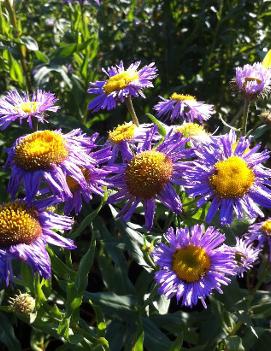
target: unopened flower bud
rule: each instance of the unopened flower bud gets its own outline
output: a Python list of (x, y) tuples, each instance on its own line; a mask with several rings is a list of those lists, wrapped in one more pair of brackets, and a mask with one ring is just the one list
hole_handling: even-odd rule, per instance
[(31, 314), (34, 311), (35, 307), (35, 300), (32, 296), (27, 293), (20, 293), (16, 295), (15, 296), (14, 298), (10, 298), (9, 302), (12, 308), (15, 312), (21, 313), (27, 315)]

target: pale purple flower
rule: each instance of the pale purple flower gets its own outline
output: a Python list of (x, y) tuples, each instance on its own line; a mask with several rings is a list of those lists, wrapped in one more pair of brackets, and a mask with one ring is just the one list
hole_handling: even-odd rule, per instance
[(154, 216), (156, 208), (156, 199), (162, 202), (167, 208), (176, 213), (180, 213), (182, 206), (181, 201), (179, 196), (173, 186), (180, 184), (183, 171), (186, 166), (185, 159), (191, 157), (192, 153), (186, 146), (187, 139), (181, 137), (180, 133), (176, 133), (168, 134), (162, 142), (155, 146), (157, 129), (158, 128), (154, 127), (147, 133), (143, 142), (138, 146), (137, 150), (132, 151), (128, 149), (122, 164), (111, 164), (115, 169), (115, 175), (111, 179), (111, 186), (118, 191), (109, 197), (109, 203), (118, 203), (126, 200), (126, 203), (119, 213), (119, 217), (122, 217), (126, 222), (130, 219), (139, 203), (143, 203), (145, 214), (145, 221), (147, 229), (151, 229), (153, 225)]
[(243, 277), (244, 273), (252, 268), (253, 266), (257, 261), (258, 260), (261, 249), (254, 247), (252, 243), (245, 237), (241, 238), (236, 238), (236, 245), (233, 247), (228, 247), (229, 249), (233, 251), (235, 259), (236, 265), (236, 274), (241, 277)]
[(140, 61), (135, 62), (125, 69), (122, 60), (119, 65), (109, 67), (107, 70), (103, 69), (103, 71), (108, 77), (106, 80), (90, 83), (88, 93), (98, 95), (89, 103), (89, 110), (96, 112), (100, 110), (111, 110), (115, 108), (118, 103), (122, 103), (129, 97), (139, 97), (137, 96), (145, 97), (142, 90), (146, 88), (153, 87), (152, 81), (157, 75), (157, 69), (153, 63), (150, 64), (138, 69), (140, 65)]
[(31, 128), (33, 128), (33, 123), (35, 120), (42, 123), (47, 122), (47, 112), (56, 112), (60, 108), (56, 104), (58, 100), (54, 94), (40, 90), (35, 91), (32, 95), (30, 95), (24, 92), (20, 93), (16, 90), (14, 90), (7, 93), (8, 94), (0, 99), (0, 129), (3, 130), (7, 128), (14, 121), (18, 120), (21, 125), (24, 120), (26, 120)]
[(250, 218), (265, 216), (259, 206), (271, 208), (271, 197), (270, 184), (271, 170), (261, 164), (269, 159), (269, 151), (257, 152), (262, 147), (259, 144), (251, 148), (249, 140), (242, 136), (238, 141), (235, 134), (232, 130), (230, 133), (225, 135), (220, 138), (212, 138), (213, 142), (206, 145), (203, 144), (194, 149), (197, 159), (188, 165), (183, 176), (186, 190), (189, 195), (199, 198), (197, 203), (198, 207), (202, 207), (206, 202), (211, 201), (206, 218), (207, 223), (211, 222), (214, 216), (220, 212), (220, 220), (222, 224), (232, 224), (234, 213), (238, 219), (242, 219), (246, 213)]
[(49, 189), (51, 193), (64, 200), (73, 196), (73, 195), (67, 183), (67, 177), (71, 177), (83, 187), (87, 185), (82, 169), (91, 167), (95, 162), (89, 153), (93, 146), (93, 139), (82, 133), (80, 129), (76, 129), (64, 135), (60, 130), (54, 131), (47, 130), (39, 131), (21, 137), (17, 139), (12, 147), (7, 150), (8, 156), (6, 167), (11, 167), (11, 175), (8, 187), (8, 191), (14, 199), (19, 188), (24, 183), (26, 200), (31, 202), (39, 190)]
[(253, 98), (259, 95), (263, 95), (270, 91), (271, 75), (271, 69), (265, 68), (260, 62), (252, 64), (254, 65), (247, 64), (242, 67), (236, 67), (236, 76), (233, 82), (238, 90), (248, 98)]
[(215, 113), (213, 105), (207, 104), (201, 101), (197, 101), (194, 96), (175, 93), (173, 93), (169, 99), (161, 97), (161, 101), (153, 107), (157, 112), (159, 118), (163, 117), (165, 119), (170, 118), (171, 121), (176, 121), (193, 122), (198, 121), (201, 123), (209, 119), (211, 115)]
[(159, 293), (171, 298), (176, 295), (177, 302), (181, 301), (182, 305), (191, 307), (197, 304), (200, 299), (205, 309), (207, 306), (205, 300), (215, 289), (222, 294), (222, 286), (230, 284), (230, 276), (235, 275), (235, 269), (234, 254), (229, 250), (221, 250), (226, 236), (213, 227), (209, 227), (205, 230), (204, 226), (196, 225), (190, 228), (177, 228), (176, 230), (169, 228), (165, 235), (166, 244), (162, 243), (156, 246), (152, 252), (152, 256), (159, 269), (155, 274), (155, 279), (159, 286)]
[(268, 247), (269, 259), (270, 263), (271, 261), (271, 218), (268, 218), (263, 221), (254, 224), (250, 226), (247, 234), (246, 235), (247, 240), (255, 245), (256, 245), (257, 248), (262, 249), (263, 249), (265, 245)]
[(51, 275), (51, 265), (49, 256), (46, 250), (46, 245), (50, 244), (69, 249), (77, 248), (73, 241), (57, 233), (67, 230), (70, 230), (73, 224), (73, 219), (68, 217), (51, 212), (47, 208), (54, 200), (48, 199), (41, 201), (35, 201), (28, 205), (24, 200), (20, 200), (0, 205), (0, 242), (1, 246), (0, 253), (0, 278), (8, 285), (14, 274), (12, 268), (12, 261), (16, 259), (20, 260), (31, 266), (33, 270), (38, 272), (43, 278), (48, 279)]

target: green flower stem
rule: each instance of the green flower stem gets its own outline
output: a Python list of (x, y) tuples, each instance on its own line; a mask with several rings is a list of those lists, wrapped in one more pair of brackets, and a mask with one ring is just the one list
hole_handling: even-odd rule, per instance
[(126, 105), (129, 112), (132, 118), (133, 123), (137, 126), (139, 126), (139, 122), (133, 106), (132, 100), (130, 96), (126, 99)]
[(242, 124), (241, 129), (241, 133), (243, 133), (243, 135), (246, 135), (247, 127), (248, 117), (250, 104), (249, 100), (245, 98), (244, 103), (243, 109)]
[[(10, 0), (5, 0), (4, 4), (9, 14), (10, 20), (12, 25), (14, 29), (14, 35), (17, 40), (21, 39), (20, 38), (20, 27), (18, 22), (16, 16), (15, 8)], [(31, 82), (28, 74), (28, 70), (26, 60), (26, 53), (25, 48), (22, 44), (18, 43), (17, 45), (20, 57), (21, 64), (24, 74), (27, 92), (31, 91)]]

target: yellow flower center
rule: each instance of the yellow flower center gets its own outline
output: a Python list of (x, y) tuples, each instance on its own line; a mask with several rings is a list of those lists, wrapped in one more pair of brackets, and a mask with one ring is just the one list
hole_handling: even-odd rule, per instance
[(179, 94), (175, 92), (171, 95), (170, 99), (171, 98), (173, 100), (181, 101), (185, 101), (189, 100), (192, 101), (196, 101), (196, 98), (194, 96), (190, 95), (183, 94)]
[(31, 170), (46, 169), (50, 168), (52, 164), (57, 164), (63, 162), (68, 156), (68, 150), (64, 138), (59, 134), (53, 131), (46, 130), (44, 131), (38, 131), (26, 136), (19, 142), (15, 149), (15, 163), (19, 166), (26, 170)]
[(117, 144), (123, 141), (129, 140), (133, 138), (135, 133), (136, 125), (131, 122), (132, 123), (125, 123), (116, 127), (113, 131), (109, 132), (109, 134), (108, 139), (112, 142), (116, 144)]
[(173, 255), (172, 268), (173, 270), (180, 279), (190, 283), (198, 281), (204, 276), (209, 269), (211, 264), (210, 259), (206, 252), (203, 248), (192, 245), (189, 245), (186, 247), (178, 249)]
[(23, 202), (17, 201), (0, 205), (0, 247), (5, 247), (22, 243), (27, 244), (31, 244), (35, 240), (40, 237), (42, 233), (42, 229), (38, 220), (37, 214), (34, 209), (28, 209)]
[[(67, 176), (66, 179), (68, 186), (71, 192), (74, 193), (80, 189), (80, 185), (73, 177), (69, 176)], [(87, 169), (81, 169), (82, 172), (87, 182), (88, 181), (90, 180), (90, 171)]]
[(136, 155), (130, 162), (127, 167), (125, 175), (126, 183), (129, 191), (132, 195), (146, 199), (150, 199), (161, 191), (166, 183), (169, 181), (172, 175), (173, 169), (172, 161), (164, 154), (158, 151), (151, 150), (149, 151), (144, 151)]
[(123, 89), (129, 85), (130, 83), (139, 79), (139, 75), (137, 71), (132, 70), (128, 70), (117, 74), (109, 78), (106, 82), (103, 87), (104, 90), (107, 95), (115, 91), (117, 91)]
[(271, 236), (271, 220), (269, 220), (265, 221), (262, 225), (261, 230), (264, 231), (267, 236)]
[(17, 110), (22, 110), (24, 112), (29, 114), (37, 111), (37, 109), (40, 105), (40, 103), (38, 102), (32, 102), (28, 101), (30, 102), (24, 102), (19, 105), (18, 104)]
[(200, 135), (206, 135), (207, 137), (208, 133), (204, 130), (203, 126), (199, 125), (195, 123), (184, 123), (176, 128), (176, 132), (177, 131), (183, 134), (184, 137), (194, 137)]
[(253, 185), (255, 177), (253, 172), (247, 165), (245, 161), (241, 158), (237, 156), (232, 156), (225, 160), (220, 161), (215, 164), (215, 171), (209, 180), (211, 185), (219, 197), (224, 198), (235, 198), (242, 197), (250, 188)]

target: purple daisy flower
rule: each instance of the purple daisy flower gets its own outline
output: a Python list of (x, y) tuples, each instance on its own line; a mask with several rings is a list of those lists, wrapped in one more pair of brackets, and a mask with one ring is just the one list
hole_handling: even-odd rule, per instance
[(207, 223), (211, 222), (216, 213), (220, 210), (220, 220), (222, 224), (231, 224), (234, 212), (238, 219), (242, 219), (245, 212), (250, 218), (254, 218), (258, 216), (264, 216), (258, 205), (265, 207), (271, 207), (270, 179), (271, 171), (261, 164), (269, 158), (269, 152), (265, 150), (261, 152), (257, 152), (261, 146), (259, 144), (250, 149), (250, 141), (243, 136), (237, 141), (235, 132), (231, 131), (230, 133), (223, 136), (220, 139), (212, 138), (212, 143), (205, 145), (203, 144), (194, 151), (198, 159), (190, 163), (184, 176), (185, 182), (185, 186), (189, 195), (196, 197), (201, 197), (197, 204), (200, 207), (210, 200), (211, 202), (206, 219)]
[(38, 90), (33, 93), (31, 97), (27, 93), (23, 92), (21, 95), (16, 89), (7, 93), (8, 94), (0, 99), (0, 129), (3, 130), (7, 128), (12, 122), (18, 119), (20, 124), (26, 119), (30, 127), (33, 128), (33, 122), (36, 118), (36, 120), (42, 123), (46, 122), (46, 112), (56, 112), (60, 107), (55, 105), (58, 100), (53, 93)]
[(180, 120), (187, 122), (192, 122), (197, 121), (202, 122), (207, 120), (215, 113), (213, 105), (207, 104), (201, 101), (197, 101), (194, 96), (175, 93), (173, 93), (169, 99), (167, 99), (160, 97), (162, 101), (161, 101), (153, 107), (157, 112), (158, 117), (165, 117), (165, 119), (170, 118), (171, 121)]
[(247, 234), (246, 235), (247, 240), (255, 245), (255, 241), (256, 243), (257, 248), (261, 249), (263, 248), (265, 244), (267, 244), (269, 253), (269, 260), (271, 263), (271, 218), (268, 218), (268, 219), (259, 223), (256, 223), (250, 226)]
[(91, 83), (87, 93), (99, 95), (91, 101), (89, 105), (89, 110), (96, 112), (100, 110), (111, 110), (115, 108), (119, 102), (122, 103), (129, 97), (136, 97), (138, 96), (145, 97), (142, 90), (149, 87), (153, 87), (152, 80), (157, 77), (157, 69), (154, 63), (149, 64), (138, 70), (141, 62), (139, 61), (131, 64), (125, 71), (122, 60), (119, 65), (109, 67), (107, 70), (103, 69), (103, 71), (108, 77), (108, 79), (103, 81), (98, 81)]
[(67, 198), (74, 196), (69, 188), (66, 178), (70, 176), (79, 183), (81, 187), (87, 186), (85, 178), (82, 169), (89, 167), (96, 162), (89, 154), (89, 150), (93, 147), (93, 140), (82, 133), (80, 129), (76, 129), (66, 134), (62, 134), (61, 131), (52, 131), (48, 130), (38, 131), (19, 138), (15, 142), (13, 146), (7, 150), (8, 156), (6, 166), (11, 167), (12, 171), (8, 187), (8, 191), (14, 199), (19, 187), (22, 182), (24, 182), (26, 197), (27, 201), (31, 201), (35, 196), (40, 188), (49, 188), (52, 193), (60, 197), (63, 201)]
[(248, 98), (254, 98), (259, 95), (263, 95), (270, 91), (271, 74), (271, 70), (266, 68), (260, 63), (254, 63), (253, 65), (247, 64), (242, 67), (236, 67), (236, 76), (233, 82), (238, 90), (242, 93)]
[[(87, 203), (92, 199), (93, 194), (103, 196), (104, 192), (103, 187), (108, 186), (107, 177), (111, 172), (111, 171), (108, 167), (104, 166), (104, 163), (109, 161), (112, 157), (112, 153), (110, 147), (105, 146), (99, 150), (89, 152), (88, 156), (92, 159), (92, 162), (88, 165), (81, 169), (85, 179), (84, 183), (78, 181), (71, 176), (67, 176), (67, 183), (70, 190), (73, 196), (66, 198), (64, 206), (64, 213), (67, 214), (73, 213), (78, 214), (81, 210), (83, 201)], [(97, 138), (99, 134), (95, 134), (95, 136), (91, 138), (94, 143)], [(96, 143), (93, 147), (97, 148)]]
[(7, 203), (0, 205), (0, 272), (2, 278), (7, 285), (13, 276), (11, 262), (14, 259), (20, 259), (28, 264), (43, 277), (47, 280), (51, 275), (51, 268), (50, 259), (46, 249), (46, 244), (53, 244), (64, 248), (71, 249), (75, 248), (73, 241), (58, 234), (55, 230), (59, 231), (70, 230), (73, 224), (73, 219), (65, 216), (50, 212), (46, 209), (50, 201), (36, 201), (29, 205), (23, 200), (15, 200), (17, 201)]
[(245, 237), (241, 238), (236, 238), (236, 245), (233, 247), (228, 247), (234, 254), (236, 265), (236, 274), (241, 277), (243, 277), (244, 273), (249, 270), (251, 269), (258, 259), (261, 251), (262, 250), (258, 248), (253, 246), (251, 242)]
[(186, 166), (183, 160), (191, 156), (191, 150), (185, 148), (187, 140), (180, 137), (179, 133), (170, 134), (157, 146), (153, 146), (155, 136), (157, 132), (157, 128), (153, 127), (146, 135), (144, 143), (140, 144), (135, 152), (128, 151), (122, 164), (114, 164), (116, 175), (111, 178), (112, 187), (119, 191), (108, 198), (109, 203), (116, 203), (127, 199), (127, 203), (122, 209), (118, 215), (126, 221), (128, 221), (139, 203), (143, 203), (145, 214), (145, 220), (147, 229), (152, 229), (156, 203), (156, 199), (160, 201), (173, 212), (179, 213), (182, 207), (180, 199), (173, 186), (174, 184), (179, 185), (181, 181), (181, 177), (182, 171)]
[(205, 308), (207, 307), (205, 299), (208, 296), (215, 290), (222, 294), (221, 286), (229, 284), (230, 280), (229, 276), (235, 274), (235, 269), (234, 254), (229, 250), (221, 250), (226, 237), (213, 227), (208, 227), (205, 231), (204, 226), (196, 225), (190, 228), (177, 228), (175, 233), (174, 228), (169, 228), (165, 235), (167, 244), (162, 243), (155, 247), (152, 253), (155, 262), (160, 268), (155, 275), (155, 279), (159, 286), (159, 293), (171, 299), (175, 294), (178, 302), (181, 300), (182, 305), (191, 307), (197, 304), (199, 299)]
[[(112, 148), (112, 154), (111, 163), (115, 162), (119, 155), (120, 154), (125, 162), (127, 154), (130, 160), (131, 148), (135, 149), (137, 144), (141, 143), (145, 140), (146, 134), (153, 126), (153, 124), (141, 124), (138, 126), (132, 122), (128, 122), (130, 123), (125, 123), (117, 126), (113, 130), (108, 133), (108, 139), (106, 144)], [(157, 140), (159, 136), (157, 132)]]

